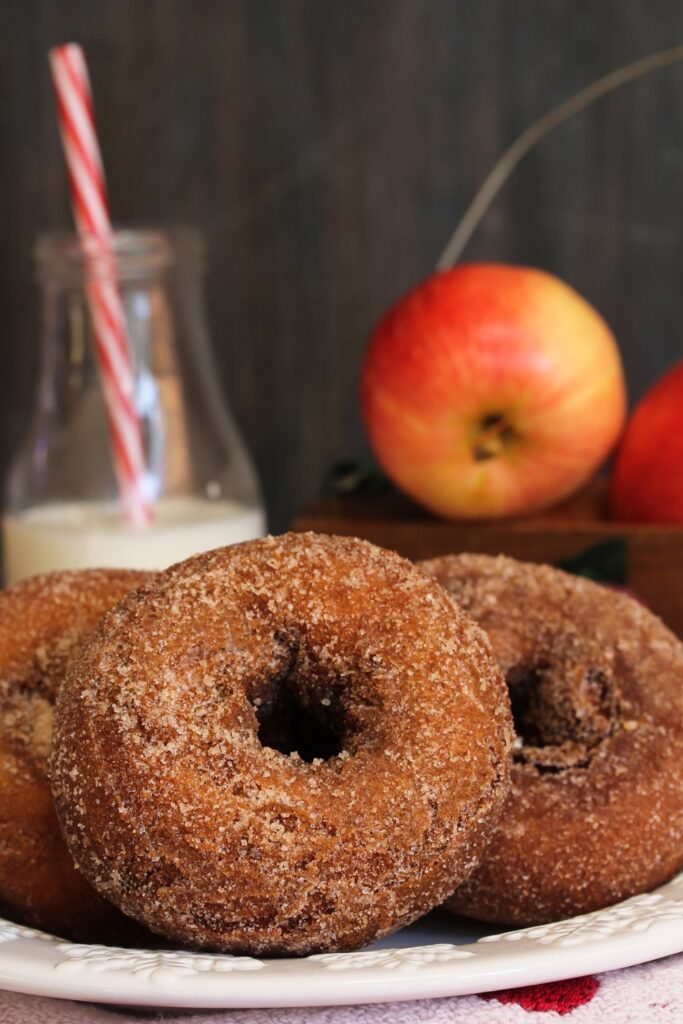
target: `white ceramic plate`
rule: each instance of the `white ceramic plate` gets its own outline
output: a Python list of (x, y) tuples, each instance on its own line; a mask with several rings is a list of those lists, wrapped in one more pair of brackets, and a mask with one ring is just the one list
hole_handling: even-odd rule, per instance
[(608, 909), (557, 923), (499, 934), (439, 912), (361, 952), (275, 960), (163, 950), (134, 950), (92, 945), (77, 945), (0, 919), (0, 987), (20, 992), (95, 1002), (165, 1008), (243, 1008), (356, 1004), (475, 993), (566, 978), (633, 965), (683, 950), (683, 874), (651, 894), (637, 896)]

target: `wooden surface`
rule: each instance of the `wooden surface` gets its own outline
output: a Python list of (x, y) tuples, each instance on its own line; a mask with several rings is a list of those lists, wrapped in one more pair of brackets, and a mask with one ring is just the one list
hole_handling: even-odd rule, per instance
[[(69, 223), (67, 196), (45, 57), (48, 46), (75, 37), (89, 55), (113, 208), (118, 221), (193, 222), (207, 233), (210, 251), (208, 302), (220, 375), (264, 478), (274, 529), (282, 528), (294, 510), (313, 496), (329, 462), (365, 451), (355, 394), (357, 368), (370, 327), (387, 304), (430, 271), (464, 205), (504, 146), (534, 118), (606, 70), (683, 38), (683, 4), (678, 0), (325, 0), (7, 0), (0, 7), (0, 472), (26, 423), (36, 371), (37, 314), (29, 254), (37, 231)], [(619, 336), (634, 396), (681, 353), (683, 234), (683, 69), (677, 68), (625, 89), (561, 129), (526, 159), (479, 230), (466, 256), (534, 263), (561, 274), (597, 304)]]
[(683, 528), (661, 525), (651, 526), (610, 522), (602, 516), (602, 490), (596, 487), (543, 515), (507, 522), (454, 523), (432, 518), (405, 499), (392, 497), (328, 499), (316, 502), (301, 513), (294, 522), (294, 529), (357, 536), (396, 551), (411, 559), (420, 559), (442, 554), (468, 551), (491, 554), (503, 553), (519, 559), (554, 564), (580, 554), (591, 546), (612, 538), (625, 538), (628, 550), (628, 586), (683, 639)]

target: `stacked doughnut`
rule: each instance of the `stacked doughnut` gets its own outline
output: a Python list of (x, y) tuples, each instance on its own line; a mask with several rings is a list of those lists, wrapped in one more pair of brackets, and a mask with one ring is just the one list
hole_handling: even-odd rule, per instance
[[(359, 540), (290, 534), (227, 548), (193, 558), (143, 583), (106, 614), (71, 659), (58, 693), (51, 761), (52, 790), (64, 837), (79, 872), (103, 898), (159, 935), (190, 947), (278, 954), (354, 948), (410, 922), (445, 899), (475, 867), (499, 814), (509, 786), (510, 714), (504, 680), (484, 633), (437, 583), (404, 559)], [(73, 931), (66, 918), (58, 931)]]
[(0, 593), (0, 908), (13, 919), (82, 941), (97, 941), (106, 934), (111, 942), (141, 941), (143, 930), (95, 892), (76, 869), (61, 836), (50, 793), (47, 768), (50, 751), (54, 702), (68, 666), (83, 640), (108, 609), (120, 601), (131, 588), (142, 585), (148, 577), (143, 573), (105, 570), (57, 573), (28, 580)]
[(78, 867), (98, 891), (135, 919), (176, 943), (211, 949), (278, 954), (354, 948), (412, 921), (447, 897), (475, 866), (507, 792), (511, 733), (504, 681), (485, 636), (437, 583), (401, 558), (355, 539), (293, 534), (217, 550), (181, 563), (126, 599), (104, 618), (68, 675), (59, 695), (52, 769), (54, 797), (66, 839)]
[(547, 566), (519, 563), (509, 558), (467, 554), (437, 558), (422, 564), (487, 632), (508, 684), (516, 732), (510, 791), (501, 821), (478, 868), (447, 903), (457, 913), (503, 924), (532, 924), (561, 919), (607, 906), (662, 883), (683, 867), (683, 646), (656, 616), (631, 597)]
[(208, 552), (154, 575), (108, 572), (55, 574), (17, 585), (0, 595), (0, 899), (11, 917), (83, 941), (146, 943), (168, 940), (189, 948), (276, 955), (352, 949), (388, 934), (443, 902), (458, 913), (509, 923), (548, 920), (613, 902), (668, 879), (683, 863), (683, 648), (658, 620), (632, 600), (550, 569), (479, 556), (446, 556), (418, 567), (363, 540), (290, 533)]

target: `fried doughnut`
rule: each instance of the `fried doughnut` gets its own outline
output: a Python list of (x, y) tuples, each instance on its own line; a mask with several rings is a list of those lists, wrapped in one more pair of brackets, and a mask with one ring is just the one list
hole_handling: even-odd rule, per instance
[(448, 902), (449, 909), (473, 917), (504, 924), (537, 924), (595, 910), (663, 883), (683, 866), (683, 646), (656, 617), (631, 597), (546, 566), (520, 563), (505, 557), (459, 554), (421, 563), (488, 633), (508, 683), (516, 731), (511, 791), (499, 826), (478, 869)]
[(143, 931), (100, 897), (77, 871), (62, 839), (46, 775), (51, 742), (53, 707), (68, 661), (84, 636), (114, 604), (149, 577), (144, 573), (101, 570), (76, 572), (60, 572), (31, 578), (0, 592), (0, 902), (3, 912), (13, 919), (79, 941), (124, 941)]
[(171, 568), (107, 616), (73, 666), (59, 695), (52, 771), (54, 796), (69, 847), (80, 869), (101, 893), (156, 932), (191, 947), (274, 955), (356, 948), (409, 922), (444, 899), (475, 865), (507, 792), (511, 724), (505, 684), (485, 635), (435, 582), (398, 556), (353, 538), (290, 534), (208, 552)]

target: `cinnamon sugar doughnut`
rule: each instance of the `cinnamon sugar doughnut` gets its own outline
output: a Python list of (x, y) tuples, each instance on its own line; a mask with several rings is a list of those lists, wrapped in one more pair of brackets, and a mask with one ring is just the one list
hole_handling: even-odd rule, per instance
[(454, 911), (500, 924), (539, 924), (600, 908), (665, 882), (683, 866), (683, 646), (660, 621), (632, 598), (547, 566), (520, 563), (507, 558), (459, 554), (421, 563), (488, 633), (508, 683), (516, 729), (512, 785), (501, 822), (478, 869), (447, 903)]
[(51, 742), (53, 704), (69, 659), (81, 640), (109, 608), (148, 577), (141, 573), (105, 570), (55, 573), (25, 580), (0, 593), (0, 909), (12, 919), (80, 941), (124, 941), (142, 932), (137, 923), (130, 921), (97, 894), (75, 868), (60, 833), (47, 778), (47, 765)]
[(291, 533), (206, 553), (171, 568), (143, 593), (131, 596), (105, 618), (70, 673), (59, 695), (52, 772), (57, 809), (75, 862), (98, 890), (151, 929), (185, 945), (234, 952), (285, 954), (354, 948), (406, 924), (442, 900), (473, 869), (507, 791), (510, 718), (504, 682), (483, 632), (460, 612), (444, 590), (408, 562), (361, 540)]

